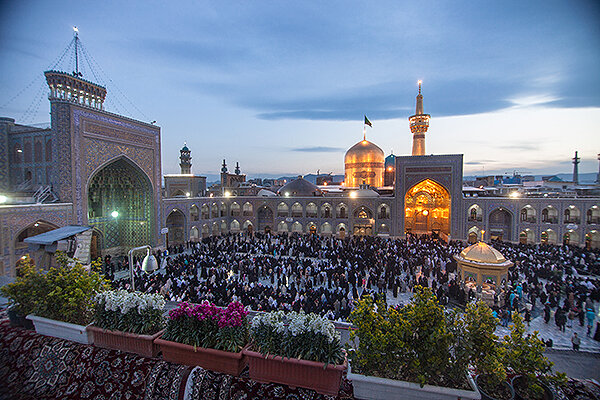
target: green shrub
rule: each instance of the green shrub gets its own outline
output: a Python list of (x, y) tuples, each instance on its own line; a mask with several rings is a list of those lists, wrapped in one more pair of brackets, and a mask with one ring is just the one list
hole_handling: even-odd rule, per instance
[(94, 296), (99, 292), (110, 289), (109, 284), (98, 271), (102, 261), (93, 261), (89, 272), (76, 260), (72, 266), (68, 264), (70, 260), (58, 251), (56, 258), (59, 266), (50, 268), (47, 273), (43, 275), (47, 292), (43, 298), (39, 300), (34, 314), (39, 316), (70, 323), (86, 325), (92, 321), (94, 314)]
[[(551, 382), (555, 384), (560, 384), (566, 381), (566, 376), (563, 374), (550, 374), (553, 363), (547, 359), (544, 355), (545, 346), (537, 331), (532, 334), (525, 334), (525, 327), (523, 321), (523, 317), (518, 313), (514, 313), (512, 319), (513, 323), (510, 327), (510, 334), (505, 336), (502, 342), (504, 354), (510, 371), (514, 374), (523, 376), (525, 381), (525, 393), (521, 393), (522, 397), (534, 399), (541, 399), (543, 394), (542, 381)], [(515, 387), (515, 391), (522, 389)]]
[(47, 296), (48, 290), (44, 274), (36, 270), (30, 258), (26, 257), (20, 261), (18, 276), (15, 281), (0, 288), (0, 293), (9, 299), (9, 304), (12, 305), (17, 312), (23, 315), (35, 313), (39, 306), (39, 303)]
[(352, 366), (355, 371), (369, 375), (386, 378), (448, 387), (467, 388), (466, 371), (469, 359), (465, 357), (467, 349), (467, 340), (461, 330), (462, 320), (453, 313), (445, 314), (444, 308), (440, 305), (430, 289), (417, 286), (410, 304), (401, 308), (387, 308), (383, 302), (374, 303), (370, 296), (358, 302), (349, 319), (358, 328), (351, 332), (351, 339), (359, 338), (358, 348), (351, 352)]

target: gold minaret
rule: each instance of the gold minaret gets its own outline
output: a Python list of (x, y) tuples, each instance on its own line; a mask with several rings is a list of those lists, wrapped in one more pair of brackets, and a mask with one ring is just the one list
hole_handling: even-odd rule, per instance
[(416, 100), (416, 114), (409, 117), (410, 128), (413, 135), (413, 139), (412, 156), (418, 156), (425, 155), (425, 133), (428, 131), (430, 115), (423, 113), (423, 97), (421, 93), (421, 87), (422, 81), (418, 80), (419, 91)]

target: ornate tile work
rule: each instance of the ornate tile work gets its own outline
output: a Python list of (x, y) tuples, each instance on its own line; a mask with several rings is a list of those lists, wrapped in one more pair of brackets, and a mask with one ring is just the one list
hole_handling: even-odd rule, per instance
[(72, 133), (74, 146), (73, 152), (75, 173), (75, 206), (78, 224), (85, 223), (87, 219), (87, 200), (85, 196), (87, 192), (86, 186), (92, 173), (101, 165), (121, 155), (125, 155), (136, 163), (149, 178), (152, 184), (152, 189), (156, 196), (155, 211), (159, 214), (161, 174), (160, 167), (160, 128), (149, 127), (144, 124), (117, 115), (88, 109), (72, 105), (73, 129)]
[(15, 250), (15, 241), (20, 232), (37, 221), (44, 221), (60, 227), (74, 223), (73, 218), (73, 205), (69, 203), (55, 204), (33, 205), (4, 207), (0, 208), (0, 223), (1, 231), (0, 244), (3, 250), (1, 259), (10, 275), (14, 275), (14, 266), (16, 262), (16, 257), (29, 252), (26, 248), (18, 252)]
[(155, 167), (154, 162), (154, 150), (130, 145), (116, 144), (102, 140), (87, 138), (83, 139), (83, 159), (85, 163), (85, 181), (87, 182), (95, 170), (100, 166), (108, 161), (116, 158), (121, 155), (125, 155), (135, 163), (148, 177), (155, 188), (155, 178), (153, 171)]

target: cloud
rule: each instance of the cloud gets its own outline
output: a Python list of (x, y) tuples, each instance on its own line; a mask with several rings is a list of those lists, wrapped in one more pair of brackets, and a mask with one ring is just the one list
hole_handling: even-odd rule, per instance
[(540, 146), (539, 144), (529, 143), (514, 143), (516, 144), (504, 145), (497, 145), (496, 147), (501, 149), (508, 150), (526, 151), (530, 151), (539, 150)]
[(463, 163), (466, 165), (484, 165), (491, 164), (499, 162), (500, 161), (494, 160), (475, 160), (473, 161), (468, 161)]
[(291, 149), (292, 151), (299, 152), (338, 152), (346, 150), (344, 148), (336, 147), (319, 146), (315, 146), (313, 147), (307, 147), (295, 148)]

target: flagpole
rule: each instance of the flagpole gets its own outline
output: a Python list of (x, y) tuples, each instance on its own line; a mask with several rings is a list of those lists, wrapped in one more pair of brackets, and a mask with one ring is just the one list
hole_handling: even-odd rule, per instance
[(366, 124), (364, 124), (363, 127), (363, 140), (366, 140)]

